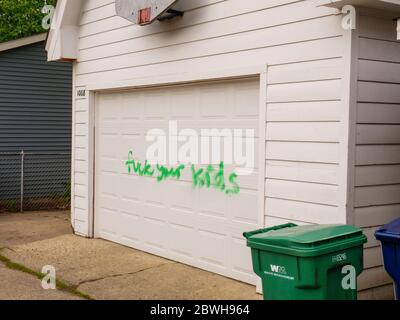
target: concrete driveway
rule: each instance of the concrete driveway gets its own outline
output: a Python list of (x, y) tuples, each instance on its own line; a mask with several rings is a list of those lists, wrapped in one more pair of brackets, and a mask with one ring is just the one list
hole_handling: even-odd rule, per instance
[[(134, 300), (161, 299), (183, 300), (187, 299), (236, 300), (258, 300), (262, 297), (255, 292), (255, 287), (214, 274), (119, 245), (98, 239), (87, 239), (73, 235), (70, 225), (68, 212), (35, 212), (20, 214), (0, 214), (0, 247), (2, 247), (0, 254), (3, 258), (38, 273), (46, 265), (51, 265), (55, 267), (57, 274), (57, 279), (62, 281), (67, 290), (63, 291), (48, 291), (41, 289), (39, 280), (30, 275), (6, 267), (0, 263), (0, 282), (7, 281), (11, 272), (13, 280), (23, 287), (22, 291), (29, 292), (28, 298), (47, 299), (77, 299), (76, 293), (80, 292), (94, 299), (130, 299)], [(27, 299), (26, 295), (12, 295), (4, 289), (0, 289), (0, 299)], [(28, 281), (29, 277), (33, 282)]]

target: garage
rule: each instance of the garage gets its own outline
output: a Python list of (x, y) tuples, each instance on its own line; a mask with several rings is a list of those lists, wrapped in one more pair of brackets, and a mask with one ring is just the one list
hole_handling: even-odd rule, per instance
[[(193, 174), (188, 163), (179, 179), (167, 179), (161, 182), (154, 176), (146, 176), (127, 171), (128, 152), (132, 153), (137, 161), (146, 162), (146, 152), (151, 144), (148, 140), (148, 132), (169, 132), (171, 120), (178, 124), (178, 131), (184, 134), (186, 127), (196, 130), (203, 142), (202, 129), (230, 130), (237, 137), (240, 132), (244, 136), (249, 129), (255, 133), (253, 159), (259, 159), (257, 155), (260, 96), (260, 81), (257, 77), (241, 79), (187, 84), (112, 92), (97, 92), (95, 100), (95, 139), (94, 236), (118, 243), (249, 283), (255, 284), (256, 279), (252, 271), (250, 252), (246, 247), (242, 232), (260, 227), (259, 215), (258, 170), (257, 160), (253, 163), (254, 171), (237, 176), (237, 185), (241, 187), (238, 194), (228, 194), (214, 188), (195, 188), (192, 179)], [(226, 172), (234, 172), (241, 165), (246, 167), (250, 164), (227, 163), (225, 153), (221, 152)], [(216, 166), (221, 162), (213, 160)], [(211, 153), (217, 149), (210, 148)]]
[[(149, 1), (59, 0), (54, 17), (61, 18), (50, 31), (46, 47), (49, 61), (73, 61), (73, 111), (71, 224), (77, 236), (102, 238), (249, 283), (255, 283), (255, 276), (250, 267), (250, 253), (242, 238), (243, 231), (289, 223), (302, 224), (351, 224), (363, 229), (368, 236), (363, 273), (358, 286), (364, 297), (392, 296), (393, 288), (382, 264), (381, 248), (373, 236), (376, 229), (399, 216), (400, 183), (399, 94), (400, 79), (393, 66), (400, 63), (397, 28), (400, 6), (388, 0), (299, 1), (289, 0), (254, 1), (186, 0)], [(213, 156), (226, 147), (213, 147), (209, 161), (185, 161), (167, 163), (161, 181), (156, 173), (163, 161), (147, 166), (157, 153), (149, 152), (164, 136), (166, 148), (159, 154), (171, 156), (173, 141), (181, 143), (177, 155), (196, 131), (199, 152), (192, 159), (204, 157), (202, 139), (213, 136), (213, 130), (229, 132), (233, 138), (243, 136), (245, 129), (255, 129), (253, 171), (246, 176), (238, 173), (250, 165), (222, 158), (223, 171)], [(217, 188), (208, 188), (209, 180), (196, 177), (199, 170), (207, 171), (209, 166), (225, 173)], [(356, 21), (357, 29), (350, 28)]]

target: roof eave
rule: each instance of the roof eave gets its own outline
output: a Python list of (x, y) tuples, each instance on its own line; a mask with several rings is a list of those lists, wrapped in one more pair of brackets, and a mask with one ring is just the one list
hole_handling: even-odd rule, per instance
[(320, 5), (323, 6), (333, 7), (338, 9), (342, 8), (346, 5), (350, 5), (363, 7), (381, 10), (387, 11), (387, 12), (392, 14), (394, 18), (400, 17), (400, 0), (320, 0)]
[(46, 50), (48, 53), (48, 61), (72, 61), (77, 59), (78, 53), (78, 44), (79, 22), (83, 0), (58, 0), (52, 23), (48, 36), (46, 46)]
[(47, 34), (45, 33), (41, 33), (35, 35), (22, 38), (1, 43), (0, 44), (0, 52), (17, 48), (32, 44), (41, 42), (46, 40)]

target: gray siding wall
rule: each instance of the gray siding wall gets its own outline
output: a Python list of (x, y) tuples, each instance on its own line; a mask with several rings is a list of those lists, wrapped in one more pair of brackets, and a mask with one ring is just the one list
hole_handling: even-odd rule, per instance
[(25, 169), (24, 193), (27, 198), (46, 197), (64, 193), (70, 180), (71, 148), (72, 99), (72, 65), (68, 63), (47, 62), (47, 56), (44, 42), (30, 45), (6, 51), (0, 53), (0, 199), (14, 200), (19, 199), (20, 191), (20, 181), (21, 157), (15, 154), (23, 150), (28, 153), (25, 157)]
[(0, 152), (12, 152), (21, 150), (30, 151), (70, 151), (71, 145), (72, 66), (68, 63), (47, 62), (46, 54), (43, 42), (0, 53)]

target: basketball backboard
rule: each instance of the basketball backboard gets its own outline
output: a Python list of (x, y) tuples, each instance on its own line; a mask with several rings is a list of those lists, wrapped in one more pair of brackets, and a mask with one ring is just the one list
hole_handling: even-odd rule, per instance
[[(158, 19), (162, 20), (162, 16), (168, 12), (179, 0), (116, 0), (116, 11), (117, 15), (122, 17), (130, 21), (135, 24), (146, 25), (151, 23)], [(177, 11), (172, 10), (169, 13), (180, 15)]]

